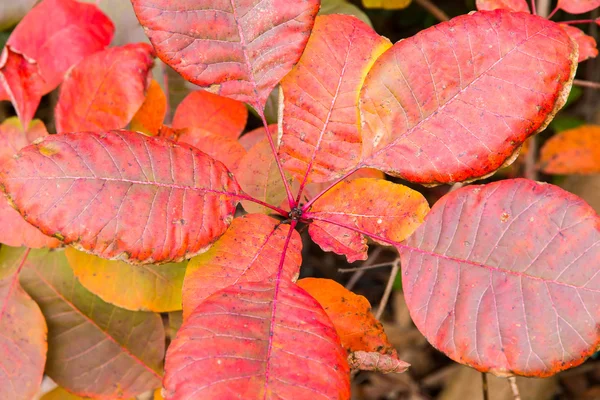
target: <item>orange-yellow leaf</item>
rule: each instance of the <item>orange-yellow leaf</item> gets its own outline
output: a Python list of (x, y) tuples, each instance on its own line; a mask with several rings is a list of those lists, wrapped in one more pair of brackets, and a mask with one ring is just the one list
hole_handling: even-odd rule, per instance
[(167, 99), (165, 94), (159, 84), (156, 80), (152, 80), (148, 88), (145, 100), (140, 108), (132, 118), (130, 126), (130, 130), (139, 131), (151, 135), (157, 135), (165, 117), (167, 109)]
[(411, 4), (411, 0), (362, 0), (363, 6), (366, 8), (373, 8), (394, 9), (402, 9), (407, 7)]
[(564, 131), (557, 134), (547, 141), (541, 149), (540, 158), (540, 164), (543, 171), (548, 174), (583, 174), (600, 173), (600, 126), (594, 125), (584, 125), (577, 128)]

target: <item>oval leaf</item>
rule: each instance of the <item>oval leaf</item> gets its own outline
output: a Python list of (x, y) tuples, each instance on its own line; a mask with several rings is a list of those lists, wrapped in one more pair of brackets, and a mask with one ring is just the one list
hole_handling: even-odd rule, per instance
[(476, 0), (476, 6), (479, 11), (491, 11), (497, 9), (504, 9), (515, 12), (524, 12), (528, 13), (530, 12), (528, 4), (526, 0)]
[(156, 80), (152, 80), (148, 88), (145, 100), (140, 108), (133, 117), (131, 121), (130, 128), (133, 131), (139, 131), (152, 136), (157, 135), (161, 127), (167, 112), (167, 99), (165, 94), (159, 84)]
[(345, 15), (318, 16), (304, 53), (298, 63), (281, 82), (284, 96), (283, 107), (283, 134), (280, 141), (279, 154), (286, 169), (302, 182), (320, 182), (333, 180), (359, 164), (361, 144), (357, 114), (358, 95), (366, 74), (378, 57), (391, 46), (390, 42), (376, 33), (371, 27), (354, 17)]
[(49, 252), (44, 250), (37, 250), (31, 252), (21, 276), (21, 284), (40, 306), (48, 324), (48, 338), (49, 348), (46, 373), (59, 385), (80, 396), (112, 398), (132, 397), (160, 385), (160, 374), (164, 348), (165, 335), (161, 317), (157, 314), (127, 311), (106, 303), (80, 285), (69, 267), (64, 253), (60, 251)]
[(555, 186), (518, 179), (498, 182), (483, 186), (469, 186), (448, 194), (435, 204), (423, 225), (400, 248), (402, 259), (402, 282), (409, 311), (415, 324), (433, 345), (454, 360), (499, 375), (513, 374), (543, 377), (580, 364), (600, 346), (600, 275), (597, 270), (600, 257), (600, 218), (583, 200)]
[[(226, 233), (206, 252), (190, 260), (185, 277), (183, 292), (183, 309), (185, 318), (191, 314), (200, 303), (217, 291), (237, 283), (265, 281), (278, 272), (280, 261), (283, 256), (283, 249), (290, 226), (265, 215), (257, 214), (251, 214), (234, 220)], [(302, 259), (301, 255), (302, 245), (299, 233), (294, 230), (291, 234), (291, 239), (285, 255), (282, 273), (283, 279), (292, 280), (298, 275)]]
[(190, 146), (126, 131), (112, 131), (100, 133), (74, 133), (54, 135), (23, 149), (17, 158), (4, 165), (0, 174), (0, 181), (16, 206), (28, 221), (46, 233), (63, 239), (65, 243), (108, 259), (124, 259), (132, 263), (176, 262), (200, 253), (225, 231), (233, 216), (237, 202), (234, 198), (240, 188), (222, 164)]
[(286, 1), (274, 0), (227, 1), (199, 0), (189, 3), (185, 7), (167, 0), (132, 0), (136, 14), (157, 51), (159, 57), (190, 81), (203, 87), (209, 87), (221, 95), (250, 104), (261, 113), (268, 97), (273, 89), (299, 59), (305, 46), (319, 8), (319, 0)]
[(600, 0), (558, 0), (558, 5), (557, 7), (569, 13), (574, 14), (578, 14), (587, 12), (595, 9), (600, 7)]
[(561, 132), (555, 135), (545, 143), (540, 152), (540, 162), (543, 172), (549, 174), (581, 174), (600, 173), (600, 148), (597, 143), (600, 143), (600, 126), (590, 125), (583, 125), (583, 126)]
[(584, 61), (590, 58), (595, 58), (598, 54), (597, 44), (595, 39), (591, 36), (585, 34), (582, 30), (572, 26), (565, 24), (559, 24), (567, 33), (578, 45), (579, 53), (578, 62)]
[(146, 89), (149, 85), (148, 76), (153, 64), (152, 46), (145, 43), (138, 43), (108, 49), (90, 56), (85, 59), (68, 73), (61, 88), (58, 102), (55, 113), (56, 117), (56, 127), (58, 132), (98, 131), (123, 128), (127, 125), (144, 102)]
[[(428, 203), (421, 194), (405, 186), (382, 180), (367, 178), (361, 178), (342, 182), (329, 191), (315, 202), (307, 217), (315, 220), (309, 227), (309, 233), (311, 237), (323, 250), (345, 255), (349, 262), (367, 259), (367, 240), (365, 236), (355, 230), (366, 232), (395, 241), (401, 241), (408, 237), (422, 222), (429, 209)], [(347, 226), (348, 228), (343, 227), (338, 224)]]
[(367, 76), (361, 94), (360, 106), (362, 126), (364, 166), (369, 166), (410, 181), (426, 184), (450, 183), (476, 179), (491, 174), (509, 160), (527, 137), (543, 129), (566, 101), (577, 64), (577, 47), (557, 24), (533, 15), (497, 10), (489, 12), (483, 11), (459, 17), (425, 30), (410, 38), (397, 43), (379, 58)]
[(183, 324), (167, 353), (164, 384), (167, 399), (207, 399), (230, 398), (259, 399), (305, 399), (312, 398), (346, 400), (350, 398), (349, 385), (349, 371), (345, 352), (329, 319), (318, 303), (303, 290), (291, 282), (282, 281), (278, 283), (260, 282), (237, 284), (214, 294), (202, 303)]

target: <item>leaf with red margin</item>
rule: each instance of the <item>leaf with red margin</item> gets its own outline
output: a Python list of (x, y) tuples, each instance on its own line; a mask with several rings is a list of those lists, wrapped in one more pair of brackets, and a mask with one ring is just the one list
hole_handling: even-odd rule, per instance
[(180, 130), (177, 134), (177, 141), (191, 145), (224, 164), (231, 171), (236, 171), (240, 162), (246, 154), (246, 150), (243, 147), (237, 140), (226, 136), (222, 136), (217, 132), (208, 131), (204, 129), (192, 127)]
[(555, 186), (522, 179), (501, 181), (483, 186), (468, 186), (446, 195), (436, 203), (423, 224), (400, 248), (402, 265), (402, 283), (407, 304), (413, 321), (430, 343), (454, 360), (483, 371), (503, 376), (511, 373), (526, 376), (545, 377), (580, 364), (600, 346), (600, 276), (597, 265), (600, 258), (600, 219), (591, 207), (578, 197)]
[(85, 4), (71, 0), (44, 0), (31, 10), (13, 31), (0, 58), (0, 76), (4, 75), (5, 94), (9, 95), (22, 122), (26, 126), (32, 118), (42, 96), (58, 86), (67, 70), (87, 56), (103, 49), (110, 43), (114, 30), (113, 24), (95, 5)]
[(286, 280), (294, 280), (299, 273), (301, 261), (302, 242), (297, 231), (290, 232), (290, 226), (268, 216), (259, 214), (251, 214), (234, 220), (228, 230), (207, 252), (195, 257), (189, 262), (184, 281), (183, 292), (183, 304), (184, 318), (188, 317), (196, 308), (203, 301), (214, 293), (231, 285), (247, 282), (267, 281), (278, 272), (282, 252), (287, 235), (292, 235), (286, 254), (281, 277)]
[(584, 125), (577, 128), (564, 131), (557, 134), (544, 143), (540, 153), (540, 165), (543, 172), (547, 174), (587, 174), (600, 173), (600, 148), (597, 143), (600, 143), (600, 126), (594, 125)]
[(391, 46), (390, 41), (379, 35), (369, 26), (355, 17), (346, 15), (317, 16), (313, 30), (304, 52), (298, 63), (282, 81), (283, 96), (283, 133), (280, 141), (279, 152), (284, 168), (300, 181), (315, 182), (332, 181), (360, 163), (361, 142), (357, 110), (359, 92), (368, 71), (379, 56)]
[(65, 243), (107, 259), (123, 259), (131, 263), (156, 263), (177, 262), (202, 252), (227, 229), (235, 211), (239, 187), (223, 164), (190, 146), (129, 131), (89, 132), (53, 135), (22, 150), (17, 158), (4, 165), (0, 174), (0, 179), (4, 189), (26, 219), (47, 234), (62, 238)]
[(213, 399), (221, 398), (268, 399), (307, 399), (311, 398), (345, 400), (350, 399), (349, 372), (346, 356), (331, 322), (317, 301), (296, 285), (283, 279), (277, 284), (270, 282), (248, 282), (231, 286), (214, 294), (198, 306), (182, 326), (167, 352), (164, 385), (166, 398), (175, 400), (192, 398)]
[(558, 8), (572, 14), (579, 14), (594, 10), (600, 6), (600, 0), (558, 0)]
[(173, 128), (178, 129), (194, 127), (203, 129), (212, 133), (235, 140), (239, 137), (245, 128), (248, 116), (248, 111), (245, 105), (241, 102), (210, 93), (204, 90), (200, 90), (189, 93), (179, 105), (176, 110), (173, 120)]
[(523, 12), (530, 13), (529, 6), (526, 0), (476, 0), (476, 6), (479, 11), (491, 11), (497, 9), (503, 9), (515, 12)]
[(24, 400), (34, 398), (39, 389), (42, 380), (48, 347), (46, 339), (47, 331), (46, 323), (39, 307), (20, 286), (18, 280), (18, 267), (28, 254), (25, 249), (2, 246), (0, 252), (0, 346), (2, 352), (0, 359), (0, 398), (7, 399)]
[[(346, 182), (342, 182), (329, 191), (316, 201), (305, 217), (314, 221), (309, 227), (309, 233), (312, 239), (325, 251), (332, 251), (338, 254), (345, 255), (349, 262), (367, 259), (367, 238), (352, 228), (394, 241), (401, 241), (408, 237), (422, 222), (429, 209), (428, 203), (420, 193), (402, 185), (382, 180), (366, 178), (361, 178)], [(335, 222), (350, 228), (337, 225), (329, 222)]]
[(149, 74), (153, 64), (152, 46), (145, 43), (137, 43), (108, 49), (89, 56), (70, 71), (61, 87), (59, 98), (55, 113), (57, 132), (98, 131), (123, 128), (128, 124), (145, 100), (145, 93), (150, 81)]
[(165, 334), (160, 314), (130, 311), (118, 308), (103, 301), (80, 285), (70, 269), (63, 251), (32, 250), (20, 277), (20, 281), (25, 289), (40, 306), (48, 325), (48, 354), (46, 372), (57, 384), (78, 395), (99, 398), (123, 398), (135, 396), (143, 392), (160, 386), (162, 361), (164, 353)]
[[(32, 248), (51, 247), (57, 247), (61, 243), (56, 239), (45, 235), (32, 225), (26, 222), (20, 214), (13, 208), (9, 204), (3, 196), (0, 200), (0, 239), (0, 243), (15, 247), (23, 246)], [(23, 132), (22, 126), (17, 117), (11, 117), (2, 122), (0, 126), (0, 166), (7, 162), (15, 154), (21, 149), (37, 138), (48, 136), (48, 133), (44, 124), (39, 120), (33, 120), (30, 124), (27, 132)]]
[(389, 174), (414, 182), (425, 184), (451, 183), (480, 178), (492, 173), (512, 158), (525, 139), (544, 128), (566, 101), (577, 64), (577, 47), (556, 23), (529, 14), (495, 10), (461, 16), (422, 31), (413, 37), (400, 41), (380, 57), (368, 74), (361, 92), (360, 108), (362, 125), (364, 166), (380, 169)]
[(576, 41), (578, 45), (579, 53), (578, 62), (581, 62), (591, 58), (595, 58), (598, 54), (597, 44), (595, 39), (591, 36), (587, 35), (581, 30), (575, 27), (565, 24), (559, 24), (575, 42)]
[(290, 1), (286, 0), (232, 0), (227, 2), (215, 0), (199, 0), (182, 5), (168, 0), (132, 0), (136, 14), (161, 59), (190, 81), (203, 87), (209, 87), (217, 94), (250, 104), (259, 112), (263, 110), (268, 96), (281, 79), (287, 74), (300, 57), (308, 39), (320, 4), (319, 0)]
[[(266, 138), (266, 132), (264, 127), (260, 127), (253, 130), (243, 134), (238, 140), (243, 147), (248, 151), (258, 143)], [(272, 135), (273, 140), (275, 144), (278, 142), (277, 135), (278, 127), (277, 123), (268, 125), (269, 131)]]
[(152, 136), (156, 136), (158, 133), (161, 127), (167, 111), (167, 99), (165, 94), (157, 81), (153, 79), (150, 84), (147, 91), (146, 98), (131, 120), (130, 126), (130, 130), (135, 131), (139, 131)]

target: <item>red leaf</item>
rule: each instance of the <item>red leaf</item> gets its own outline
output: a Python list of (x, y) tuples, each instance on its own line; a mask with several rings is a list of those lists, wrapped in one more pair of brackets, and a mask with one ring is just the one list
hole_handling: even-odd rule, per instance
[(283, 107), (283, 134), (280, 142), (279, 153), (285, 168), (302, 182), (318, 182), (334, 180), (358, 164), (361, 145), (357, 109), (359, 92), (368, 71), (379, 56), (391, 46), (389, 40), (380, 36), (369, 26), (355, 17), (337, 14), (317, 17), (310, 39), (299, 62), (281, 82), (284, 96)]
[(513, 374), (543, 377), (580, 364), (600, 346), (600, 275), (597, 270), (600, 257), (600, 219), (591, 207), (577, 197), (555, 186), (518, 179), (498, 182), (483, 186), (469, 186), (448, 194), (436, 203), (423, 224), (406, 242), (409, 247), (401, 246), (402, 281), (406, 299), (413, 321), (430, 342), (454, 360), (499, 375)]
[(577, 48), (558, 24), (533, 15), (496, 10), (491, 12), (482, 11), (459, 17), (425, 30), (396, 44), (379, 58), (369, 73), (362, 90), (360, 104), (363, 141), (363, 166), (377, 168), (398, 177), (423, 184), (449, 183), (475, 179), (491, 174), (505, 163), (528, 137), (544, 128), (566, 101), (577, 64)]
[(148, 36), (155, 47), (159, 57), (190, 81), (203, 87), (210, 87), (218, 94), (251, 104), (258, 111), (262, 112), (267, 98), (273, 89), (299, 59), (309, 36), (320, 2), (316, 0), (290, 1), (286, 0), (253, 0), (247, 1), (233, 0), (225, 2), (214, 0), (198, 0), (184, 5), (166, 0), (132, 0), (135, 11)]
[(56, 109), (56, 126), (58, 132), (98, 131), (124, 128), (129, 122), (143, 103), (145, 99), (145, 92), (149, 84), (149, 73), (153, 63), (152, 47), (145, 42), (107, 49), (89, 56), (70, 71), (61, 87), (60, 95)]
[[(239, 283), (265, 281), (278, 272), (282, 251), (290, 226), (265, 215), (251, 214), (234, 220), (226, 233), (206, 252), (194, 258), (189, 262), (183, 286), (183, 309), (185, 318), (191, 314), (199, 304), (214, 293), (231, 285)], [(286, 253), (282, 273), (283, 279), (291, 280), (298, 276), (301, 260), (302, 243), (298, 232), (294, 230)]]
[(515, 12), (524, 12), (528, 13), (530, 12), (528, 4), (526, 0), (476, 0), (476, 6), (479, 11), (491, 11), (497, 9), (504, 9)]
[(577, 42), (579, 50), (578, 62), (584, 61), (590, 58), (594, 58), (598, 55), (598, 51), (596, 41), (592, 36), (587, 35), (581, 30), (575, 27), (565, 24), (559, 24), (567, 33), (573, 40)]
[(190, 144), (215, 159), (222, 162), (231, 171), (236, 171), (241, 160), (246, 155), (246, 151), (243, 147), (237, 140), (226, 136), (222, 136), (217, 132), (208, 131), (201, 128), (188, 128), (180, 131), (177, 136), (177, 141), (180, 142)]
[(183, 260), (201, 252), (225, 231), (233, 216), (237, 202), (234, 198), (240, 189), (223, 165), (190, 146), (126, 131), (112, 131), (99, 133), (88, 132), (53, 135), (22, 150), (17, 159), (12, 160), (3, 167), (0, 176), (4, 189), (27, 220), (47, 234), (62, 238), (65, 243), (108, 259), (128, 259), (132, 263), (157, 263)]
[(558, 8), (572, 14), (578, 14), (587, 12), (595, 9), (600, 7), (600, 0), (558, 0)]
[[(0, 59), (0, 74), (6, 78), (5, 89), (11, 94), (11, 99), (23, 124), (27, 125), (33, 116), (42, 96), (58, 86), (67, 70), (85, 57), (106, 47), (112, 39), (114, 28), (111, 22), (95, 5), (85, 4), (71, 0), (44, 0), (30, 11), (12, 33)], [(22, 59), (15, 62), (6, 62), (17, 55)]]
[(422, 222), (429, 209), (428, 203), (421, 194), (405, 186), (382, 180), (366, 178), (362, 178), (348, 182), (344, 181), (329, 191), (315, 202), (312, 208), (306, 217), (315, 221), (309, 226), (309, 233), (311, 237), (323, 250), (345, 255), (349, 262), (367, 259), (367, 240), (364, 235), (354, 230), (330, 223), (334, 222), (394, 241), (401, 241), (410, 235)]
[(191, 92), (179, 105), (176, 110), (173, 120), (173, 128), (177, 129), (193, 127), (200, 128), (215, 134), (235, 140), (239, 137), (245, 127), (248, 115), (248, 111), (245, 105), (241, 102), (200, 90), (200, 91)]
[(161, 127), (167, 111), (167, 99), (165, 94), (159, 84), (156, 80), (152, 80), (148, 88), (145, 100), (140, 108), (132, 118), (130, 126), (130, 130), (135, 131), (139, 131), (152, 136), (157, 135)]
[(345, 352), (329, 319), (317, 302), (304, 291), (291, 282), (281, 281), (278, 285), (267, 282), (237, 284), (214, 294), (201, 304), (184, 323), (168, 350), (166, 359), (164, 385), (167, 399), (206, 399), (229, 398), (259, 399), (311, 399), (316, 397), (326, 399), (350, 399), (349, 372)]
[[(244, 134), (238, 140), (243, 147), (248, 151), (253, 147), (259, 142), (266, 138), (266, 132), (264, 127), (260, 127)], [(277, 138), (278, 124), (272, 124), (268, 126), (268, 127), (273, 137), (274, 143), (277, 143)]]

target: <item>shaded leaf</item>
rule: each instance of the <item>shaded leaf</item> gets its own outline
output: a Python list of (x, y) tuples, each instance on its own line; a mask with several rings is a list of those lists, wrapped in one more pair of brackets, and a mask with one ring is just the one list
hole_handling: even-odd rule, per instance
[(212, 399), (222, 398), (273, 399), (287, 398), (292, 399), (320, 398), (345, 400), (350, 398), (349, 373), (345, 352), (329, 319), (317, 302), (295, 284), (282, 279), (278, 284), (271, 282), (257, 282), (237, 284), (214, 294), (201, 304), (184, 323), (167, 353), (164, 384), (167, 399), (201, 398)]
[(600, 7), (600, 0), (558, 0), (558, 4), (557, 7), (569, 13), (574, 14), (578, 14), (587, 12), (595, 9)]
[(207, 92), (202, 90), (192, 92), (188, 95), (184, 99), (177, 108), (173, 120), (173, 128), (177, 129), (194, 127), (199, 128), (217, 135), (229, 138), (234, 140), (238, 138), (244, 129), (247, 121), (248, 111), (245, 105), (241, 102)]
[(379, 372), (384, 374), (389, 373), (404, 373), (410, 366), (410, 364), (389, 355), (384, 355), (377, 352), (372, 352), (358, 351), (350, 354), (348, 358), (348, 361), (350, 368), (354, 369)]
[(218, 132), (214, 132), (199, 128), (190, 128), (182, 129), (177, 132), (177, 141), (191, 145), (205, 153), (216, 160), (222, 162), (231, 171), (236, 171), (241, 160), (246, 155), (246, 151), (240, 143), (235, 139), (225, 136), (221, 136)]
[[(111, 22), (95, 5), (83, 4), (73, 0), (44, 0), (31, 10), (13, 31), (0, 58), (0, 75), (9, 81), (4, 85), (12, 101), (23, 124), (27, 126), (32, 118), (42, 96), (58, 86), (67, 70), (85, 57), (106, 47), (112, 38), (114, 28)], [(16, 62), (9, 62), (14, 57), (21, 58)], [(21, 79), (15, 79), (18, 74)]]
[(554, 186), (521, 179), (501, 181), (483, 186), (468, 186), (448, 194), (435, 204), (422, 226), (400, 247), (402, 266), (402, 282), (406, 300), (412, 319), (430, 343), (456, 361), (501, 376), (509, 374), (543, 377), (580, 364), (597, 349), (600, 342), (600, 275), (597, 268), (600, 255), (600, 219), (591, 207), (574, 195)]
[(584, 61), (590, 58), (594, 58), (598, 55), (598, 51), (596, 41), (592, 36), (587, 35), (581, 30), (575, 27), (565, 24), (559, 24), (567, 33), (573, 40), (577, 42), (579, 50), (578, 62)]
[[(87, 400), (92, 398), (78, 396), (69, 392), (63, 388), (57, 387), (49, 392), (43, 395), (39, 400)], [(135, 398), (130, 399), (135, 400)]]
[(476, 6), (479, 11), (491, 11), (497, 9), (504, 9), (515, 12), (524, 12), (529, 13), (530, 11), (529, 6), (526, 0), (476, 0)]
[(373, 26), (369, 18), (360, 8), (353, 4), (345, 0), (322, 0), (320, 9), (318, 15), (323, 15), (338, 14), (351, 15), (356, 17), (371, 27)]
[[(99, 133), (91, 132), (54, 135), (23, 149), (17, 158), (3, 166), (0, 177), (4, 189), (27, 220), (47, 234), (59, 237), (66, 243), (88, 252), (110, 259), (125, 259), (132, 263), (146, 263), (177, 262), (202, 252), (225, 231), (233, 216), (237, 202), (234, 198), (240, 188), (224, 166), (190, 146), (126, 131), (111, 131)], [(43, 190), (45, 196), (35, 196)]]
[(366, 8), (374, 8), (395, 9), (402, 9), (407, 7), (411, 4), (411, 0), (362, 0), (363, 6)]
[(152, 47), (148, 44), (138, 43), (108, 49), (89, 56), (75, 67), (69, 71), (61, 88), (58, 102), (55, 113), (57, 132), (98, 131), (124, 128), (129, 122), (143, 103), (145, 98), (145, 92), (149, 84), (149, 72), (153, 63)]
[(57, 384), (80, 396), (102, 397), (131, 397), (159, 386), (165, 335), (161, 319), (158, 314), (128, 311), (106, 303), (79, 284), (68, 265), (65, 255), (60, 251), (35, 250), (31, 252), (21, 276), (21, 284), (40, 306), (48, 324), (48, 339), (49, 347), (46, 372)]
[(234, 220), (226, 233), (206, 252), (190, 260), (185, 277), (183, 292), (183, 309), (185, 319), (207, 298), (217, 291), (238, 283), (266, 281), (271, 277), (277, 274), (285, 241), (288, 234), (292, 235), (287, 249), (281, 277), (286, 280), (292, 280), (296, 278), (299, 272), (301, 261), (302, 242), (297, 231), (289, 232), (290, 226), (270, 217), (259, 214), (251, 214)]
[(395, 241), (401, 241), (410, 235), (422, 222), (429, 209), (428, 203), (421, 194), (405, 186), (382, 180), (367, 178), (361, 178), (347, 182), (342, 182), (329, 191), (315, 202), (306, 218), (313, 218), (314, 222), (309, 227), (310, 236), (323, 250), (345, 255), (349, 262), (367, 259), (367, 238), (359, 232), (330, 223), (334, 222)]
[(131, 120), (130, 129), (134, 131), (139, 131), (152, 136), (157, 135), (166, 115), (167, 107), (167, 101), (166, 96), (162, 89), (156, 80), (152, 80), (148, 88), (145, 100)]
[(193, 83), (205, 87), (209, 87), (218, 94), (251, 104), (257, 111), (262, 111), (267, 98), (273, 89), (299, 59), (310, 33), (320, 2), (316, 0), (290, 1), (270, 0), (232, 1), (200, 0), (187, 4), (185, 8), (167, 0), (132, 0), (136, 14), (157, 51), (159, 57)]
[(46, 323), (39, 307), (20, 286), (18, 280), (18, 266), (28, 254), (24, 249), (1, 246), (0, 252), (0, 346), (2, 353), (0, 360), (0, 398), (15, 400), (29, 400), (37, 393), (42, 380), (48, 347), (46, 339), (47, 331)]
[(577, 48), (564, 31), (556, 23), (528, 14), (496, 10), (490, 12), (484, 11), (458, 17), (425, 30), (410, 38), (397, 43), (379, 58), (367, 76), (362, 90), (360, 103), (363, 143), (363, 166), (377, 168), (387, 173), (414, 182), (429, 184), (449, 183), (475, 179), (491, 174), (506, 162), (512, 161), (514, 153), (527, 137), (543, 129), (563, 105), (569, 92), (577, 63)]
[(600, 126), (592, 125), (584, 125), (577, 128), (564, 131), (555, 135), (546, 142), (542, 148), (540, 154), (540, 164), (543, 172), (549, 174), (587, 174), (600, 173), (600, 148), (597, 143), (600, 143)]
[(283, 105), (283, 134), (280, 141), (279, 153), (285, 169), (302, 182), (307, 175), (307, 182), (320, 182), (334, 180), (358, 164), (361, 145), (357, 108), (359, 91), (367, 73), (379, 55), (391, 46), (388, 40), (380, 36), (370, 27), (355, 17), (343, 15), (319, 16), (304, 52), (298, 63), (281, 82), (284, 96)]
[[(264, 139), (266, 139), (266, 131), (264, 127), (260, 127), (251, 131), (244, 133), (238, 140), (243, 147), (248, 151), (258, 143)], [(277, 135), (278, 128), (277, 124), (271, 124), (267, 126), (271, 134), (275, 144), (279, 143), (278, 142)]]
[(169, 312), (168, 315), (167, 336), (170, 340), (174, 339), (183, 322), (183, 311), (175, 311), (173, 312)]
[(82, 285), (88, 290), (108, 303), (130, 310), (139, 311), (167, 312), (182, 309), (182, 289), (187, 263), (171, 263), (159, 265), (131, 265), (122, 261), (102, 259), (96, 256), (78, 251), (72, 248), (66, 248), (65, 254), (74, 274)]

